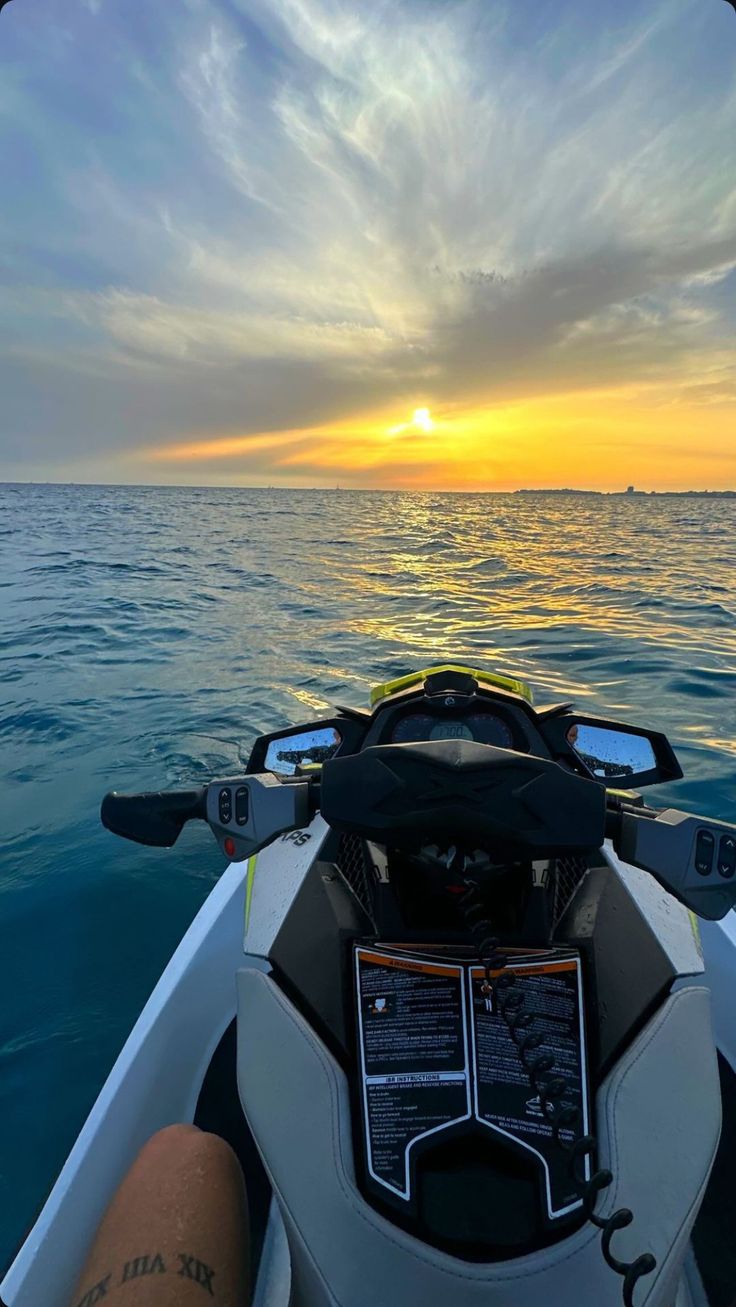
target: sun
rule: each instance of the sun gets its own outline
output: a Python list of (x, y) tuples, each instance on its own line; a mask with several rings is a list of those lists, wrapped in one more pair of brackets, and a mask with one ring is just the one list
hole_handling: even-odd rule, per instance
[(431, 433), (437, 428), (428, 407), (420, 407), (413, 411), (411, 419), (394, 426), (387, 428), (385, 434), (387, 438), (410, 435), (414, 432)]
[(429, 409), (425, 407), (415, 409), (412, 416), (412, 425), (417, 428), (425, 432), (433, 431), (434, 425)]

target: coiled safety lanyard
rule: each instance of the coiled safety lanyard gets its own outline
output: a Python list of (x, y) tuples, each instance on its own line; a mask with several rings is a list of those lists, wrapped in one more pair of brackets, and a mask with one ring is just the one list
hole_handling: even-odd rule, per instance
[(562, 1107), (560, 1102), (568, 1087), (567, 1079), (554, 1071), (555, 1056), (543, 1049), (543, 1035), (533, 1032), (534, 1015), (523, 1009), (527, 997), (516, 987), (516, 976), (507, 969), (507, 957), (499, 948), (499, 943), (475, 882), (464, 878), (466, 889), (458, 904), (473, 937), (484, 973), (481, 989), (485, 997), (491, 997), (497, 1011), (501, 1016), (516, 1047), (534, 1093), (538, 1095), (542, 1114), (551, 1126), (554, 1141), (568, 1156), (568, 1170), (582, 1203), (585, 1218), (601, 1231), (601, 1248), (606, 1263), (623, 1278), (622, 1290), (625, 1307), (634, 1307), (633, 1292), (639, 1279), (655, 1270), (657, 1263), (651, 1252), (643, 1253), (630, 1263), (618, 1259), (611, 1250), (611, 1241), (615, 1232), (629, 1226), (634, 1220), (632, 1210), (623, 1206), (606, 1218), (597, 1215), (594, 1210), (598, 1195), (611, 1185), (614, 1177), (609, 1169), (597, 1169), (587, 1181), (579, 1175), (579, 1165), (588, 1156), (592, 1165), (597, 1146), (596, 1137), (589, 1133), (568, 1144), (561, 1133), (572, 1128), (579, 1122), (580, 1110), (576, 1107)]

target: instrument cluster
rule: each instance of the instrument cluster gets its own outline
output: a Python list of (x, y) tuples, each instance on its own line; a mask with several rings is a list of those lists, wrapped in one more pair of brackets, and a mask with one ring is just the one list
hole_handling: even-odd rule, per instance
[(504, 717), (493, 711), (480, 711), (476, 709), (468, 713), (449, 714), (445, 712), (436, 715), (421, 711), (408, 712), (394, 720), (386, 742), (395, 743), (409, 743), (433, 740), (463, 739), (507, 749), (519, 749), (518, 735)]

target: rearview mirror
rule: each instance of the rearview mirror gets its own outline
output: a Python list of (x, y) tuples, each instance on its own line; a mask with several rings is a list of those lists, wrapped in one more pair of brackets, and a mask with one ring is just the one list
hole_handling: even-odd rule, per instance
[(605, 781), (630, 783), (634, 777), (651, 772), (656, 766), (656, 757), (651, 741), (644, 736), (626, 733), (618, 730), (583, 724), (573, 724), (567, 732), (567, 739), (577, 756), (596, 778)]
[(620, 722), (567, 712), (554, 710), (540, 723), (543, 735), (554, 756), (569, 763), (575, 760), (591, 778), (608, 787), (629, 789), (661, 784), (681, 777), (683, 773), (670, 743), (662, 733)]
[(319, 765), (333, 757), (342, 742), (342, 736), (335, 727), (318, 727), (310, 731), (303, 731), (270, 741), (266, 750), (265, 769), (279, 775), (293, 776), (299, 767)]

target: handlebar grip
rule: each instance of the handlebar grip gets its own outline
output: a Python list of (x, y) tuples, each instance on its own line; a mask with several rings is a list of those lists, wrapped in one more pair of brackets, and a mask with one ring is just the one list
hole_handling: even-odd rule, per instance
[(169, 792), (157, 792), (125, 795), (112, 792), (106, 794), (102, 801), (100, 812), (102, 824), (113, 833), (141, 844), (158, 847), (170, 847), (174, 845), (185, 823), (189, 820), (197, 818), (206, 820), (206, 786), (193, 790)]

